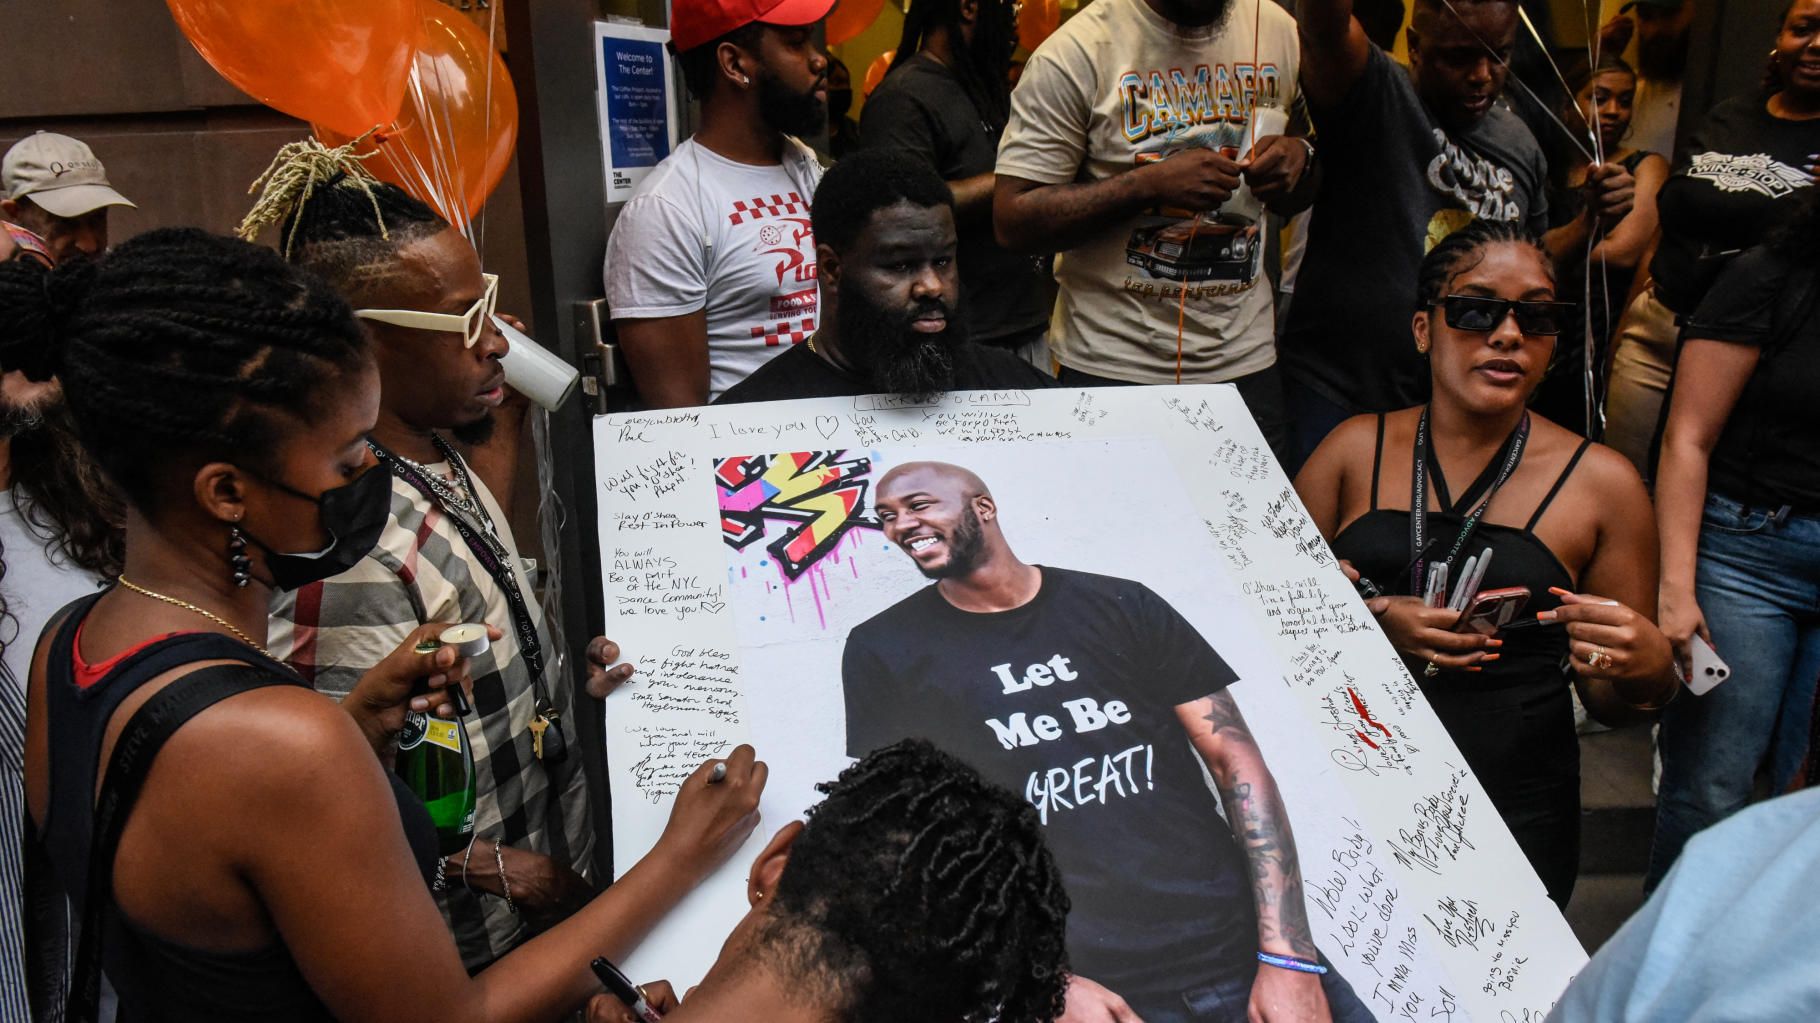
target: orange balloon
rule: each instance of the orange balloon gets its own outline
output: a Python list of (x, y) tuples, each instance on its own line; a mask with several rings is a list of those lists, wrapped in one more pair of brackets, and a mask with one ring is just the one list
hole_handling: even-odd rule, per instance
[(1061, 20), (1059, 0), (1024, 0), (1024, 5), (1018, 17), (1018, 27), (1019, 45), (1027, 51), (1033, 51), (1060, 27)]
[[(424, 39), (413, 67), (404, 105), (397, 118), (373, 137), (378, 154), (365, 162), (367, 169), (435, 207), (449, 223), (464, 227), (501, 181), (514, 152), (519, 113), (514, 89), (504, 62), (489, 44), (488, 34), (459, 12), (435, 0), (422, 0)], [(343, 145), (353, 136), (316, 123), (315, 134), (327, 146)], [(487, 101), (488, 74), (491, 78), (491, 103)]]
[(268, 106), (295, 117), (354, 135), (395, 118), (400, 110), (413, 57), (420, 38), (416, 0), (167, 0), (177, 25), (205, 59), (229, 82)]
[(869, 96), (882, 81), (888, 71), (895, 56), (895, 48), (884, 52), (869, 65), (864, 79), (863, 94)]
[(840, 0), (825, 20), (825, 36), (827, 45), (839, 45), (857, 36), (872, 24), (882, 9), (884, 0)]

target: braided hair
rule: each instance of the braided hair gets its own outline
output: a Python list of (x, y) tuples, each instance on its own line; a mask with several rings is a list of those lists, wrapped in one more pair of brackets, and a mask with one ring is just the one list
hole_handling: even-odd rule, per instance
[(1519, 222), (1478, 218), (1446, 236), (1427, 253), (1419, 267), (1416, 303), (1417, 309), (1426, 309), (1440, 300), (1458, 275), (1471, 269), (1483, 259), (1485, 249), (1492, 245), (1508, 243), (1528, 246), (1536, 252), (1551, 283), (1555, 281), (1554, 261), (1535, 234)]
[(332, 150), (312, 140), (286, 145), (252, 187), (262, 193), (237, 232), (249, 242), (267, 225), (277, 223), (284, 257), (330, 281), (348, 302), (363, 306), (399, 272), (396, 256), (401, 247), (449, 230), (449, 223), (424, 203), (397, 186), (374, 179), (362, 164), (372, 153), (359, 153), (360, 139)]
[(996, 135), (1007, 125), (1010, 108), (1009, 63), (1015, 51), (1016, 29), (1009, 0), (982, 0), (971, 46), (963, 42), (961, 19), (962, 0), (914, 0), (908, 6), (900, 38), (887, 75), (914, 58), (933, 29), (946, 28), (957, 58), (951, 69), (985, 125)]
[(86, 448), (131, 504), (147, 512), (157, 506), (161, 471), (181, 457), (246, 461), (272, 450), (284, 429), (274, 412), (312, 422), (326, 386), (367, 364), (366, 340), (348, 308), (325, 283), (290, 266), (269, 249), (193, 229), (163, 229), (139, 235), (97, 261), (66, 262), (51, 270), (29, 261), (0, 265), (0, 320), (9, 325), (0, 342), (0, 371), (23, 370), (30, 379), (60, 378), (75, 429)]
[(1048, 1023), (1062, 1012), (1068, 975), (1064, 938), (1069, 902), (1032, 807), (923, 740), (908, 740), (875, 752), (817, 789), (828, 797), (809, 811), (808, 823), (792, 847), (759, 940), (763, 955), (835, 1010), (835, 1019), (884, 1023), (986, 1023)]

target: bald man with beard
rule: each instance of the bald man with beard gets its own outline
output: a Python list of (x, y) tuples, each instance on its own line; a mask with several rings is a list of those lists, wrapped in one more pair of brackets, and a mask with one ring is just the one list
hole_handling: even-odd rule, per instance
[[(884, 533), (933, 583), (850, 631), (843, 658), (848, 754), (857, 757), (904, 738), (928, 738), (1034, 803), (1071, 896), (1069, 1021), (1171, 1023), (1207, 1020), (1371, 1020), (1371, 1013), (1315, 947), (1307, 920), (1294, 838), (1278, 788), (1228, 688), (1236, 676), (1178, 611), (1142, 583), (1021, 562), (1001, 530), (997, 505), (984, 481), (966, 468), (942, 462), (911, 462), (893, 468), (879, 482), (875, 508)], [(1206, 786), (1202, 764), (1214, 779), (1217, 795)]]

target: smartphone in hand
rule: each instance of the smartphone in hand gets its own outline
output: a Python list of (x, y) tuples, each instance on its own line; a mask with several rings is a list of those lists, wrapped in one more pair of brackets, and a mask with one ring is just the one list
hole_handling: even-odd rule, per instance
[(1491, 637), (1511, 623), (1522, 610), (1531, 596), (1531, 591), (1526, 587), (1509, 587), (1500, 589), (1480, 591), (1469, 603), (1452, 629), (1457, 632), (1476, 632)]
[(1713, 648), (1696, 632), (1689, 639), (1691, 670), (1685, 681), (1685, 687), (1696, 695), (1703, 695), (1728, 678), (1730, 670)]

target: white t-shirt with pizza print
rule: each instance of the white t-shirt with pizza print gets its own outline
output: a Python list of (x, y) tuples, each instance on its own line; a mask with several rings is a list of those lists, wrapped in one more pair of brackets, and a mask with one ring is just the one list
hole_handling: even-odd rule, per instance
[(788, 137), (781, 165), (757, 166), (733, 162), (691, 139), (683, 143), (645, 179), (621, 212), (608, 241), (604, 284), (614, 320), (674, 317), (706, 309), (711, 401), (793, 344), (804, 343), (816, 328), (819, 299), (809, 205), (822, 170), (810, 148)]

